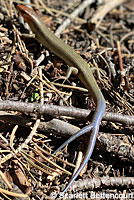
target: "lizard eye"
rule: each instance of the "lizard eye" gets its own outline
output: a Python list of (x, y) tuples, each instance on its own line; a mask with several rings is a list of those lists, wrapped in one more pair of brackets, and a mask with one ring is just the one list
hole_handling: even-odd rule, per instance
[(22, 15), (25, 15), (26, 13), (26, 11), (22, 9), (21, 10)]

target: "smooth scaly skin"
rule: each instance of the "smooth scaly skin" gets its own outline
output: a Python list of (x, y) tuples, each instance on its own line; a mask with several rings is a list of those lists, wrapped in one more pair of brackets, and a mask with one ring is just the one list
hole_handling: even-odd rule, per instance
[(71, 179), (69, 183), (63, 192), (66, 192), (69, 187), (77, 177), (88, 161), (92, 154), (95, 144), (100, 123), (103, 115), (105, 111), (105, 100), (97, 84), (89, 66), (82, 58), (82, 57), (75, 52), (75, 50), (66, 44), (60, 39), (57, 37), (50, 31), (47, 28), (44, 24), (34, 12), (33, 10), (23, 5), (18, 5), (17, 8), (19, 12), (24, 18), (25, 20), (29, 25), (32, 31), (35, 35), (35, 38), (48, 49), (66, 62), (70, 67), (72, 66), (78, 69), (78, 77), (88, 90), (89, 92), (92, 96), (96, 104), (96, 109), (90, 125), (85, 127), (72, 136), (55, 151), (54, 154), (58, 151), (62, 149), (65, 145), (69, 143), (81, 135), (88, 133), (92, 129), (91, 134), (85, 158), (84, 158), (83, 162), (77, 171)]

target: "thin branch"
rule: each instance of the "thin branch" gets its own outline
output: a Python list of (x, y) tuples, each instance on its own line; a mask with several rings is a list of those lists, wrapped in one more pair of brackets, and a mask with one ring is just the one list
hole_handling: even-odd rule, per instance
[(79, 180), (74, 182), (72, 186), (71, 188), (70, 186), (70, 191), (75, 191), (82, 190), (86, 189), (91, 190), (99, 188), (116, 187), (114, 188), (120, 187), (124, 187), (131, 188), (129, 187), (133, 188), (134, 186), (134, 177), (101, 177), (99, 178), (87, 178), (83, 180)]
[[(24, 113), (33, 113), (37, 115), (39, 114), (40, 115), (46, 114), (54, 117), (55, 116), (68, 116), (78, 118), (84, 118), (88, 117), (91, 112), (90, 110), (81, 109), (72, 107), (62, 106), (50, 105), (48, 104), (42, 105), (38, 103), (30, 103), (10, 101), (0, 101), (0, 110), (3, 111), (16, 111)], [(118, 113), (106, 112), (105, 113), (103, 117), (103, 120), (107, 121), (116, 122), (129, 125), (134, 125), (134, 116), (123, 115)]]
[[(83, 3), (79, 5), (78, 8), (77, 8), (69, 15), (73, 18), (76, 17), (81, 13), (82, 13), (85, 8), (94, 2), (94, 0), (86, 0), (82, 2)], [(71, 22), (71, 18), (70, 20), (69, 18), (65, 20), (61, 25), (61, 27), (60, 25), (55, 33), (55, 35), (58, 35), (56, 36), (60, 35)]]
[(111, 10), (116, 7), (124, 3), (126, 0), (112, 0), (108, 1), (110, 0), (105, 0), (105, 4), (104, 4), (98, 8), (94, 15), (93, 16), (91, 20), (91, 23), (95, 24), (97, 29), (100, 24), (102, 20), (106, 15), (106, 14), (110, 12), (110, 10)]

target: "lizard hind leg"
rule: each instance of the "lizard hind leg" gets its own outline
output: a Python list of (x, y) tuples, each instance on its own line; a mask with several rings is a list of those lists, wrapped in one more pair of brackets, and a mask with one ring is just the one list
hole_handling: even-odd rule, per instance
[(67, 70), (65, 78), (63, 82), (63, 85), (67, 79), (68, 80), (71, 75), (71, 74), (76, 75), (78, 74), (78, 69), (76, 68), (77, 67), (69, 66)]
[(63, 85), (66, 81), (67, 80), (70, 78), (71, 74), (76, 75), (78, 74), (78, 69), (72, 66), (69, 66), (68, 68), (65, 76), (61, 76), (56, 79), (56, 81), (59, 80), (63, 79), (63, 83), (62, 83)]

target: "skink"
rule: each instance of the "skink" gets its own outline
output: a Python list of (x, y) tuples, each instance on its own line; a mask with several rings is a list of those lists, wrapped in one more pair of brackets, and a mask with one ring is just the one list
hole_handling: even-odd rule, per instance
[(47, 28), (37, 15), (35, 13), (33, 10), (23, 5), (17, 5), (17, 8), (19, 12), (23, 17), (30, 27), (32, 31), (35, 35), (35, 38), (48, 49), (58, 56), (59, 57), (64, 60), (69, 67), (73, 66), (77, 69), (78, 73), (77, 72), (78, 77), (88, 90), (89, 92), (92, 96), (96, 104), (96, 109), (94, 114), (92, 120), (91, 124), (83, 128), (74, 135), (71, 137), (60, 146), (55, 152), (55, 153), (63, 148), (64, 146), (80, 136), (86, 133), (91, 132), (91, 134), (86, 154), (84, 159), (81, 165), (76, 172), (72, 177), (69, 183), (66, 187), (63, 192), (66, 192), (67, 190), (73, 182), (78, 176), (79, 174), (86, 164), (91, 156), (94, 148), (100, 123), (102, 119), (102, 117), (105, 111), (105, 100), (98, 86), (90, 68), (88, 64), (83, 60), (81, 56), (76, 53), (74, 49), (69, 46), (60, 39), (57, 37), (50, 31)]

